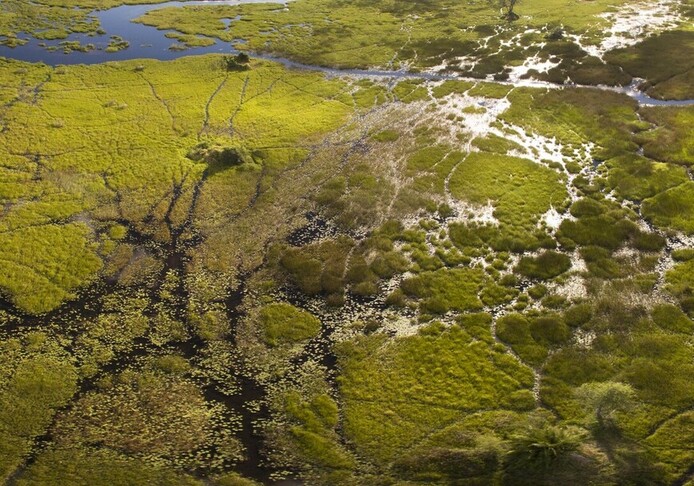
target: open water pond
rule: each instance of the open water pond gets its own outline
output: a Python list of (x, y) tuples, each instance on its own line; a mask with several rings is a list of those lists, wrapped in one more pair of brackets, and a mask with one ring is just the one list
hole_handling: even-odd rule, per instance
[[(284, 6), (284, 1), (274, 0), (199, 0), (195, 1), (173, 1), (157, 4), (125, 5), (101, 11), (96, 10), (90, 14), (99, 19), (102, 30), (106, 32), (101, 35), (91, 35), (75, 32), (65, 39), (47, 41), (37, 39), (26, 33), (21, 33), (18, 37), (30, 40), (25, 45), (16, 47), (0, 46), (0, 56), (31, 62), (42, 62), (50, 65), (67, 64), (95, 64), (110, 61), (150, 58), (169, 60), (192, 54), (220, 53), (233, 51), (231, 44), (213, 38), (214, 43), (208, 46), (172, 49), (173, 45), (181, 45), (174, 39), (165, 36), (171, 30), (161, 30), (131, 21), (150, 11), (163, 8), (202, 5), (236, 5), (252, 3), (277, 3)], [(130, 43), (129, 47), (115, 52), (106, 52), (106, 48), (112, 40), (112, 36), (117, 36)], [(61, 43), (78, 41), (83, 46), (92, 44), (97, 48), (84, 52), (76, 49), (66, 54)], [(228, 19), (227, 28), (232, 22), (236, 19)]]

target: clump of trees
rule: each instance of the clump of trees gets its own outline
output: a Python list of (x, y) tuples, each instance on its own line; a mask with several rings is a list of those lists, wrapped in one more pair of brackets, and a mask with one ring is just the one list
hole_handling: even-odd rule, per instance
[(222, 67), (227, 71), (244, 71), (249, 69), (250, 58), (247, 54), (243, 53), (239, 53), (235, 55), (227, 55), (222, 58)]
[(240, 148), (236, 147), (226, 147), (213, 144), (206, 142), (202, 142), (188, 152), (187, 157), (192, 160), (208, 163), (209, 169), (209, 175), (231, 167), (238, 166), (252, 160), (252, 158), (247, 152)]

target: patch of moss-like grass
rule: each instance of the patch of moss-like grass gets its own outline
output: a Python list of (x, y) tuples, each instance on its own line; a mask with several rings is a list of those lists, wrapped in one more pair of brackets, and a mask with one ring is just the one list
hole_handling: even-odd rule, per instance
[(644, 154), (649, 157), (661, 161), (690, 166), (694, 160), (694, 137), (692, 137), (690, 128), (694, 122), (694, 107), (689, 106), (681, 107), (647, 107), (639, 110), (644, 119), (652, 124), (652, 129), (647, 131), (640, 131), (635, 138), (636, 142), (643, 146)]
[(648, 93), (659, 98), (670, 99), (690, 99), (694, 97), (694, 92), (691, 81), (691, 73), (694, 68), (694, 59), (691, 54), (694, 47), (694, 32), (687, 30), (675, 30), (664, 32), (658, 35), (648, 37), (641, 42), (630, 47), (614, 50), (606, 55), (606, 60), (619, 66), (634, 77), (646, 79), (650, 85)]
[(321, 243), (300, 248), (289, 248), (285, 250), (279, 261), (280, 266), (289, 277), (291, 282), (307, 295), (329, 294), (342, 295), (345, 284), (343, 277), (347, 256), (353, 244), (349, 238), (341, 238), (336, 240), (327, 240)]
[(487, 278), (481, 270), (477, 269), (455, 268), (457, 269), (442, 269), (432, 272), (424, 272), (417, 276), (404, 280), (401, 286), (406, 295), (417, 298), (422, 299), (421, 306), (422, 310), (429, 313), (444, 314), (450, 310), (461, 311), (478, 310), (482, 308), (482, 303), (478, 295)]
[(694, 220), (691, 216), (694, 209), (694, 182), (689, 181), (680, 185), (662, 192), (651, 198), (644, 200), (642, 210), (644, 216), (660, 227), (676, 229), (684, 232), (688, 234), (694, 233)]
[(532, 382), (531, 372), (508, 355), (497, 351), (488, 344), (474, 339), (457, 326), (445, 329), (434, 324), (416, 336), (399, 339), (384, 347), (383, 335), (374, 335), (341, 344), (338, 349), (340, 366), (343, 371), (340, 381), (340, 391), (345, 407), (345, 431), (357, 450), (381, 464), (387, 464), (430, 434), (473, 411), (490, 407), (526, 410), (535, 406), (528, 388)]
[(372, 135), (371, 139), (377, 142), (385, 143), (386, 142), (393, 142), (398, 140), (400, 136), (399, 132), (392, 130), (384, 130)]
[(544, 279), (550, 279), (559, 275), (567, 271), (571, 266), (571, 261), (569, 257), (563, 254), (553, 251), (546, 251), (535, 257), (522, 257), (514, 270), (524, 276), (529, 278)]
[(264, 334), (266, 343), (271, 346), (277, 346), (281, 344), (301, 342), (306, 340), (316, 335), (320, 329), (320, 321), (310, 313), (297, 308), (289, 304), (281, 303), (275, 303), (263, 307), (260, 311), (260, 320), (264, 330)]
[(681, 333), (691, 332), (694, 328), (694, 322), (684, 314), (680, 308), (671, 304), (661, 304), (653, 308), (652, 313), (652, 319), (656, 324), (665, 330)]
[(58, 486), (112, 486), (125, 486), (143, 483), (160, 486), (200, 486), (202, 482), (171, 468), (140, 459), (125, 456), (108, 449), (59, 448), (43, 452), (17, 482), (23, 486), (36, 486), (44, 484), (50, 484)]
[(510, 85), (497, 84), (493, 83), (486, 83), (482, 82), (476, 84), (467, 91), (468, 96), (474, 96), (498, 99), (505, 98), (512, 89)]
[(0, 244), (4, 261), (0, 271), (0, 284), (9, 294), (12, 301), (20, 308), (30, 313), (40, 314), (54, 308), (67, 298), (74, 297), (74, 290), (80, 287), (100, 269), (101, 261), (95, 253), (95, 245), (91, 242), (88, 229), (82, 224), (71, 224), (62, 226), (52, 225), (23, 228), (16, 231), (0, 233)]
[(354, 460), (337, 442), (338, 437), (335, 431), (339, 420), (337, 404), (328, 395), (322, 394), (305, 401), (296, 393), (289, 393), (286, 398), (285, 411), (292, 424), (289, 431), (294, 447), (298, 448), (298, 453), (304, 461), (318, 468), (329, 470), (343, 470), (353, 468)]
[(672, 478), (679, 478), (686, 474), (694, 458), (694, 454), (689, 446), (694, 439), (694, 412), (688, 411), (677, 415), (664, 423), (644, 442), (650, 447), (657, 459), (665, 463)]
[(402, 81), (393, 88), (393, 93), (397, 100), (407, 103), (429, 99), (429, 93), (427, 88), (421, 80), (412, 81), (411, 79), (406, 81)]
[(684, 262), (679, 263), (666, 273), (667, 289), (674, 295), (679, 298), (681, 303), (686, 311), (690, 314), (694, 309), (694, 260), (689, 260)]
[(655, 162), (646, 158), (635, 155), (625, 155), (605, 162), (609, 169), (608, 183), (621, 196), (628, 199), (639, 201), (648, 198), (679, 185), (688, 180), (687, 172), (684, 168), (675, 166), (671, 164)]
[(632, 238), (636, 238), (641, 234), (635, 223), (629, 219), (623, 210), (609, 203), (597, 201), (589, 198), (577, 200), (569, 209), (576, 220), (565, 220), (561, 223), (557, 236), (560, 242), (567, 247), (576, 244), (584, 246), (599, 246), (613, 251)]
[(537, 222), (542, 214), (552, 206), (562, 205), (567, 195), (566, 190), (559, 175), (554, 171), (525, 159), (486, 153), (471, 153), (458, 167), (450, 181), (450, 191), (456, 198), (480, 205), (490, 204), (494, 206), (494, 215), (501, 223), (502, 239), (506, 231), (513, 237), (524, 239), (522, 235), (535, 234)]
[(474, 86), (474, 83), (466, 81), (448, 80), (432, 88), (432, 93), (436, 99), (440, 99), (445, 97), (450, 94), (457, 93), (463, 93), (465, 92)]
[(569, 329), (560, 314), (548, 314), (543, 316), (529, 317), (519, 314), (509, 314), (497, 320), (496, 332), (499, 339), (509, 344), (522, 360), (532, 366), (538, 366), (543, 363), (548, 355), (548, 348), (566, 343), (570, 337)]

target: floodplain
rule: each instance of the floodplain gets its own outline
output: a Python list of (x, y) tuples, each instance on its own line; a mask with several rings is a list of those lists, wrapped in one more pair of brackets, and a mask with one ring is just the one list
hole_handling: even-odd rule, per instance
[[(0, 480), (10, 485), (244, 485), (263, 484), (386, 485), (694, 485), (694, 181), (693, 5), (687, 1), (519, 1), (512, 21), (490, 2), (294, 0), (285, 4), (231, 2), (149, 5), (131, 19), (162, 42), (179, 45), (160, 59), (144, 58), (123, 32), (107, 31), (94, 13), (149, 2), (15, 0), (0, 3), (0, 202)], [(114, 43), (90, 48), (70, 36), (92, 33)], [(47, 46), (22, 52), (38, 39), (69, 42), (62, 53)], [(229, 48), (223, 55), (203, 51), (212, 44)]]

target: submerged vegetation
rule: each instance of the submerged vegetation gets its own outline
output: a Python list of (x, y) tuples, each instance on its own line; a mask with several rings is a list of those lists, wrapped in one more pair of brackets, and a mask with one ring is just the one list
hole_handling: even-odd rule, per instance
[[(693, 482), (694, 266), (691, 106), (642, 106), (625, 94), (606, 88), (519, 85), (518, 71), (534, 48), (535, 64), (549, 62), (555, 67), (529, 73), (538, 80), (623, 84), (632, 75), (648, 79), (648, 93), (669, 98), (689, 97), (686, 48), (649, 63), (663, 45), (687, 41), (688, 30), (670, 29), (602, 53), (603, 31), (626, 6), (597, 0), (568, 8), (562, 27), (551, 16), (565, 1), (520, 2), (511, 9), (520, 18), (507, 23), (489, 3), (296, 0), (285, 7), (263, 4), (170, 7), (150, 12), (139, 21), (179, 31), (165, 34), (180, 43), (204, 42), (199, 35), (248, 41), (237, 47), (334, 67), (440, 68), (465, 79), (437, 80), (291, 68), (242, 53), (183, 57), (174, 61), (136, 60), (91, 65), (51, 66), (0, 58), (0, 479), (17, 485), (252, 485), (296, 481), (302, 484), (684, 485)], [(54, 37), (98, 27), (84, 11), (121, 2), (3, 2), (0, 19), (6, 44), (17, 31)], [(115, 48), (126, 48), (127, 39), (113, 38)], [(46, 22), (65, 32), (45, 32)]]

